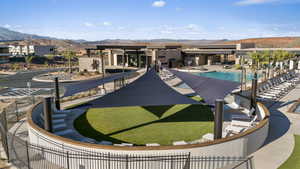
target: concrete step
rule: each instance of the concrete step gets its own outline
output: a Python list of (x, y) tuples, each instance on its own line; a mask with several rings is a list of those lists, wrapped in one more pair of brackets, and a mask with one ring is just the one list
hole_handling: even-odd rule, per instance
[(63, 119), (54, 119), (53, 121), (52, 119), (53, 125), (55, 125), (59, 123), (64, 123), (66, 121)]
[(63, 130), (59, 131), (53, 133), (60, 136), (61, 136), (72, 133), (73, 131), (74, 133), (74, 131), (70, 129), (65, 129), (67, 130)]
[[(61, 113), (54, 113), (53, 115), (52, 113), (52, 118), (55, 119), (61, 119), (67, 117), (67, 114)], [(44, 116), (42, 112), (40, 115), (40, 116), (43, 120), (44, 118)]]
[(53, 125), (53, 128), (54, 132), (66, 129), (67, 127), (68, 126), (64, 123), (59, 123), (61, 124), (57, 124)]
[(54, 119), (64, 118), (68, 115), (64, 113), (55, 113), (53, 114), (52, 115), (53, 120)]

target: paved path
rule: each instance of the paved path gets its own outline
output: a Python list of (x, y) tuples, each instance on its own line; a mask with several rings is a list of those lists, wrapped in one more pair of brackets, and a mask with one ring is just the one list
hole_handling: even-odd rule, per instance
[(300, 98), (300, 85), (297, 85), (297, 87), (279, 101), (269, 108), (271, 114), (270, 119), (270, 124), (269, 135), (264, 146), (259, 150), (253, 154), (254, 158), (255, 169), (276, 169), (288, 159), (292, 152), (294, 147), (294, 134), (300, 135), (300, 114), (296, 114), (288, 113), (288, 110), (296, 100)]

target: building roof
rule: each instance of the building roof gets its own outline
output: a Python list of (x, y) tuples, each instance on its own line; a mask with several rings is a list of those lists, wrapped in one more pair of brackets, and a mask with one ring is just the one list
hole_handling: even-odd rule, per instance
[(234, 49), (184, 49), (183, 52), (189, 54), (231, 54), (235, 53), (236, 50)]

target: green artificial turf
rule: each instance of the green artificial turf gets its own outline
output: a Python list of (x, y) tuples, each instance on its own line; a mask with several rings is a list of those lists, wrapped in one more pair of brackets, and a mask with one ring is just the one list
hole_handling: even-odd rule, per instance
[(291, 155), (288, 159), (288, 160), (283, 163), (279, 168), (280, 169), (299, 169), (300, 167), (300, 136), (298, 135), (293, 136), (295, 137), (295, 146), (293, 151)]
[(185, 104), (183, 105), (153, 106), (145, 106), (105, 108), (92, 108), (75, 120), (74, 125), (77, 130), (84, 136), (95, 139), (99, 141), (106, 140), (115, 143), (129, 142), (138, 145), (143, 145), (147, 143), (158, 143), (162, 145), (170, 145), (174, 141), (182, 141), (180, 140), (189, 141), (200, 139), (205, 134), (213, 131), (213, 114), (208, 107), (200, 104), (194, 105)]
[(204, 99), (198, 96), (190, 96), (188, 97), (194, 100), (199, 102), (203, 102), (204, 100)]

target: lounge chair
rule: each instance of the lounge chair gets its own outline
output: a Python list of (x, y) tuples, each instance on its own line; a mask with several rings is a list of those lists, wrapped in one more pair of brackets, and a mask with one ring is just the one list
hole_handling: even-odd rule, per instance
[(233, 126), (248, 127), (252, 127), (257, 119), (258, 118), (257, 114), (251, 121), (239, 119), (238, 121), (238, 119), (232, 120), (230, 125)]
[(231, 115), (231, 119), (233, 120), (244, 119), (248, 120), (246, 119), (250, 119), (251, 115), (256, 111), (254, 110), (256, 109), (252, 108), (249, 110), (250, 109), (245, 109), (241, 111), (243, 113), (241, 114), (235, 114)]
[[(208, 133), (204, 135), (203, 134), (202, 139), (209, 141), (213, 141), (214, 139), (214, 134), (212, 133)], [(224, 138), (230, 135), (230, 133), (226, 132), (222, 132), (222, 138)]]
[(173, 145), (187, 145), (188, 143), (184, 141), (177, 141), (173, 142)]
[(225, 130), (225, 131), (229, 133), (238, 134), (244, 131), (245, 129), (246, 131), (246, 127), (232, 126), (230, 125), (226, 127)]
[(153, 146), (160, 146), (160, 144), (156, 143), (149, 143), (147, 144), (145, 145), (150, 147)]
[(240, 105), (240, 101), (238, 100), (236, 101), (235, 101), (229, 104), (225, 104), (224, 108), (227, 109), (242, 109), (242, 107)]

